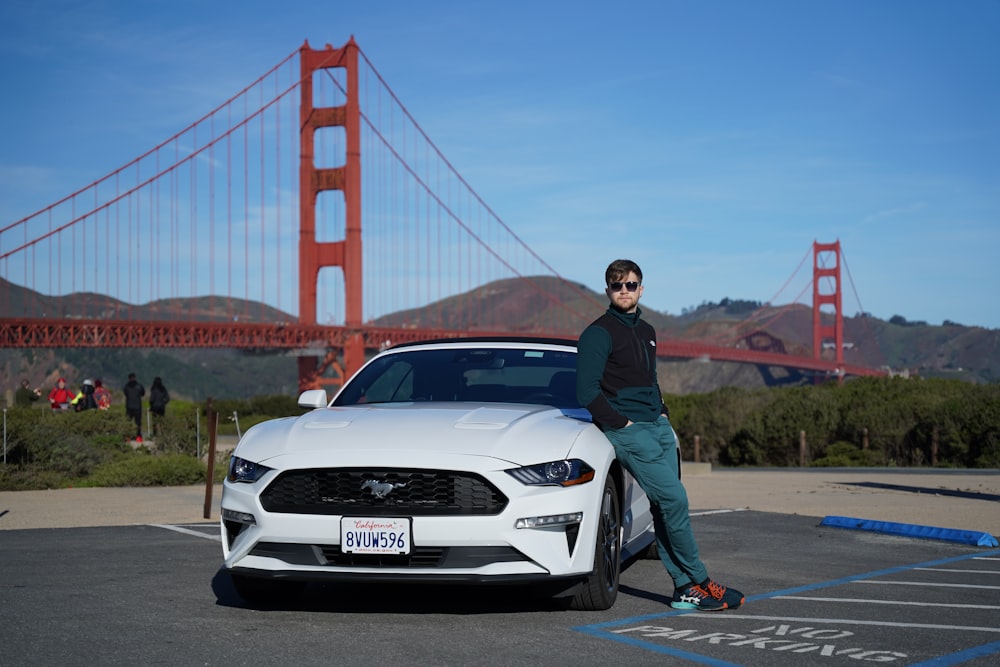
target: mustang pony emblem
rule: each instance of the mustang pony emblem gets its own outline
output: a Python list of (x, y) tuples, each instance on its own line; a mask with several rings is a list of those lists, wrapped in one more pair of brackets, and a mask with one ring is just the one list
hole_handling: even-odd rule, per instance
[(392, 491), (397, 488), (405, 487), (407, 483), (394, 483), (368, 479), (362, 482), (361, 489), (369, 489), (372, 495), (377, 499), (383, 499)]

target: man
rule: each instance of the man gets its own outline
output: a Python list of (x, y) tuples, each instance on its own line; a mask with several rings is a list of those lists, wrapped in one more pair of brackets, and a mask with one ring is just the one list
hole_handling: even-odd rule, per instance
[(142, 384), (137, 381), (135, 372), (128, 374), (128, 382), (123, 386), (123, 391), (125, 398), (126, 415), (135, 422), (137, 429), (136, 442), (142, 443), (142, 433), (141, 429), (142, 413), (142, 398), (145, 394), (145, 390)]
[(633, 476), (649, 498), (653, 515), (658, 555), (674, 584), (671, 608), (710, 611), (738, 608), (744, 601), (744, 594), (711, 580), (700, 557), (690, 524), (687, 494), (680, 480), (680, 459), (678, 446), (658, 385), (656, 373), (656, 336), (653, 327), (642, 320), (638, 302), (643, 293), (641, 268), (632, 260), (620, 259), (611, 263), (606, 270), (606, 292), (610, 302), (609, 310), (584, 330), (578, 342), (577, 371), (577, 395), (579, 402), (591, 412), (595, 423), (611, 442), (619, 461)]
[(35, 401), (38, 401), (41, 395), (41, 390), (37, 388), (32, 389), (28, 379), (23, 379), (20, 386), (15, 393), (14, 405), (17, 407), (30, 408)]

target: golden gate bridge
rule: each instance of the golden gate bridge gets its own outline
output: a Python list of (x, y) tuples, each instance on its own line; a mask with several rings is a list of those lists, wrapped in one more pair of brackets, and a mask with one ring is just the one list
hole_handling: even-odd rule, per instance
[[(390, 343), (477, 335), (529, 335), (574, 338), (607, 304), (581, 286), (565, 280), (518, 237), (459, 174), (384, 81), (352, 38), (344, 47), (313, 49), (306, 43), (257, 80), (178, 133), (117, 170), (37, 212), (0, 227), (0, 348), (134, 347), (139, 348), (205, 347), (295, 351), (301, 388), (337, 382), (359, 368), (368, 354)], [(761, 333), (752, 331), (700, 341), (661, 338), (657, 354), (666, 358), (729, 361), (804, 370), (834, 376), (883, 374), (882, 370), (845, 360), (840, 243), (813, 243), (812, 355), (788, 354), (773, 345), (754, 345)], [(536, 317), (529, 322), (472, 293), (486, 289), (502, 290), (513, 282), (528, 292)], [(72, 303), (38, 296), (72, 294)]]

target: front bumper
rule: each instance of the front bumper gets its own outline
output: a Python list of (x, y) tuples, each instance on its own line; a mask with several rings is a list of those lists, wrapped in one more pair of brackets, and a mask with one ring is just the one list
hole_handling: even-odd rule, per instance
[[(492, 515), (411, 516), (412, 553), (408, 556), (354, 556), (340, 552), (340, 515), (267, 512), (258, 497), (277, 473), (273, 472), (254, 484), (225, 482), (222, 500), (223, 517), (221, 525), (225, 569), (246, 576), (294, 580), (343, 581), (347, 580), (474, 583), (495, 583), (582, 579), (592, 571), (601, 485), (593, 482), (575, 487), (525, 486), (501, 472), (489, 478), (509, 499), (502, 512)], [(578, 523), (532, 528), (514, 528), (519, 518), (581, 513), (583, 519)]]

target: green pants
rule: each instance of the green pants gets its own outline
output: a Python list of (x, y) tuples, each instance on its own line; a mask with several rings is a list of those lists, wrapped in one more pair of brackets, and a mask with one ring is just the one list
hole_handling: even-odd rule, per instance
[(690, 524), (688, 498), (680, 479), (678, 444), (671, 425), (664, 415), (654, 422), (636, 422), (622, 429), (609, 429), (604, 433), (614, 448), (618, 461), (631, 473), (650, 501), (654, 524), (658, 555), (673, 581), (675, 588), (685, 588), (693, 583), (700, 583), (709, 577), (700, 557)]

